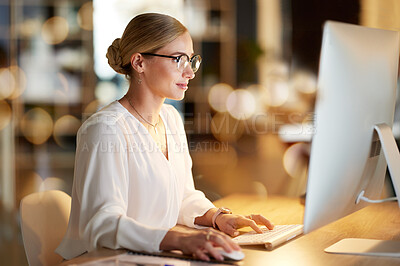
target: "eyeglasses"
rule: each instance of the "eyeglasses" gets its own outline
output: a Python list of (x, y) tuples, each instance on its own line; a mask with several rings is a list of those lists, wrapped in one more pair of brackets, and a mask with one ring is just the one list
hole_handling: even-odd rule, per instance
[(202, 59), (200, 55), (194, 55), (190, 59), (188, 55), (184, 54), (177, 56), (170, 56), (157, 54), (149, 53), (140, 53), (143, 55), (155, 56), (174, 59), (175, 62), (177, 62), (177, 69), (182, 72), (188, 65), (189, 63), (191, 68), (194, 73), (198, 71), (199, 68), (202, 61)]

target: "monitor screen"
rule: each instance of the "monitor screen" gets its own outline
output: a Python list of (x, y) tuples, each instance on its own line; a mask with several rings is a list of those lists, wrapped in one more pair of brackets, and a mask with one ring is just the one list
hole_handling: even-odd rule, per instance
[(304, 232), (307, 233), (364, 207), (367, 203), (363, 202), (355, 203), (362, 190), (366, 197), (374, 199), (380, 198), (383, 188), (386, 170), (386, 161), (379, 138), (374, 129), (376, 124), (385, 124), (392, 128), (395, 105), (399, 54), (399, 32), (375, 29), (331, 21), (327, 21), (324, 26), (318, 82), (318, 90), (316, 106), (315, 133), (312, 140), (304, 220)]

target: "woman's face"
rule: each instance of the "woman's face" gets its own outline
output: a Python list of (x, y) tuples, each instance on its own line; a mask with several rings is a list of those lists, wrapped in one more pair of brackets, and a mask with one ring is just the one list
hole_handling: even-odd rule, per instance
[[(168, 98), (176, 100), (180, 100), (184, 98), (185, 91), (188, 89), (189, 80), (194, 78), (194, 74), (189, 64), (182, 72), (177, 69), (177, 62), (171, 58), (152, 56), (146, 56), (144, 60), (145, 67), (141, 77), (143, 84), (149, 88), (153, 94), (162, 98)], [(185, 32), (180, 36), (170, 43), (157, 51), (156, 54), (171, 56), (178, 56), (184, 54), (188, 55), (190, 59), (193, 54), (193, 43), (189, 33)]]

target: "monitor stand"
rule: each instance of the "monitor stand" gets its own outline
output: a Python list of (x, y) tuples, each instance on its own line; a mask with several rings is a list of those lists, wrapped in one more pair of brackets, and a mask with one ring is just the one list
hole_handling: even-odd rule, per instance
[(386, 124), (375, 124), (375, 129), (378, 134), (382, 147), (389, 171), (398, 203), (400, 209), (400, 162), (400, 153), (393, 135), (391, 128)]
[[(400, 257), (400, 241), (392, 240), (361, 239), (357, 238), (346, 238), (325, 249), (325, 252), (329, 253), (342, 254), (360, 255), (375, 256)], [(388, 167), (395, 193), (397, 197), (398, 204), (400, 209), (400, 154), (391, 129), (387, 124), (377, 124), (374, 129), (378, 134)], [(362, 200), (363, 192), (361, 192), (357, 201)]]

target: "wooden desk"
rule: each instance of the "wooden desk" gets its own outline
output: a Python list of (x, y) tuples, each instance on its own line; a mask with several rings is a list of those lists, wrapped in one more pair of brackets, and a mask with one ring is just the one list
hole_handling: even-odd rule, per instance
[[(400, 265), (400, 258), (390, 258), (366, 256), (327, 254), (323, 250), (327, 247), (342, 239), (351, 237), (390, 240), (400, 240), (400, 211), (396, 202), (385, 203), (372, 205), (333, 223), (310, 233), (296, 238), (272, 251), (268, 251), (261, 246), (243, 247), (246, 257), (239, 265), (253, 266), (266, 265), (270, 263), (274, 265), (305, 265), (309, 266), (316, 265), (338, 265), (342, 266), (349, 265)], [(291, 224), (302, 223), (304, 208), (299, 199), (274, 196), (267, 199), (256, 196), (235, 194), (214, 202), (217, 207), (224, 206), (231, 208), (234, 213), (246, 214), (259, 213), (267, 217), (275, 224)], [(76, 264), (93, 260), (102, 257), (119, 254), (123, 251), (100, 250), (96, 252), (83, 255), (70, 261), (66, 261), (62, 265)], [(248, 227), (242, 231), (248, 231)]]

